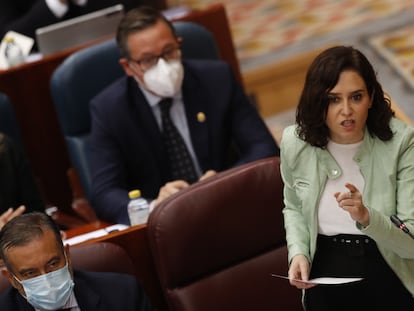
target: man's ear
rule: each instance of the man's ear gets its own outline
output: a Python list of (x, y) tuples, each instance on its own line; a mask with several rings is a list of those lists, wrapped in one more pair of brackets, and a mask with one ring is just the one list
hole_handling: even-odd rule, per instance
[(134, 72), (132, 71), (130, 67), (129, 62), (126, 58), (120, 58), (119, 60), (119, 64), (120, 64), (124, 71), (128, 76), (132, 77), (134, 76)]
[(67, 265), (70, 273), (72, 277), (72, 279), (74, 278), (73, 273), (73, 269), (71, 261), (70, 249), (70, 245), (68, 244), (67, 244), (63, 247), (65, 247), (65, 252), (67, 260)]
[(10, 273), (5, 266), (0, 268), (0, 272), (3, 277), (9, 278), (11, 274)]
[(6, 267), (1, 267), (0, 270), (1, 275), (6, 278), (8, 279), (11, 284), (11, 285), (15, 287), (14, 283), (14, 279), (13, 276)]
[(18, 290), (21, 295), (25, 297), (25, 292), (23, 287), (13, 276), (12, 272), (11, 272), (5, 267), (1, 267), (0, 270), (0, 272), (3, 277), (7, 278), (12, 287), (13, 287)]
[(72, 264), (71, 263), (70, 249), (70, 245), (69, 244), (65, 244), (64, 248), (65, 248), (66, 257), (68, 262), (68, 265)]

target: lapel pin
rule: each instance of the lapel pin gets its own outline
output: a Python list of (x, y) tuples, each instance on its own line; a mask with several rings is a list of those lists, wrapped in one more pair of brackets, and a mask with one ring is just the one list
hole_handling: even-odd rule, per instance
[(198, 112), (197, 114), (197, 118), (198, 122), (202, 123), (205, 122), (206, 118), (205, 114), (202, 112)]

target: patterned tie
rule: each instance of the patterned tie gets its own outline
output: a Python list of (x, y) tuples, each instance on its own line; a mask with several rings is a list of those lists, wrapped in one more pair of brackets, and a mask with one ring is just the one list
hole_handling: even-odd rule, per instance
[(182, 136), (180, 134), (170, 118), (170, 108), (172, 104), (172, 98), (161, 99), (160, 104), (162, 124), (163, 131), (162, 134), (165, 148), (166, 148), (169, 160), (171, 172), (171, 176), (174, 180), (181, 179), (185, 180), (190, 184), (198, 180), (192, 159)]

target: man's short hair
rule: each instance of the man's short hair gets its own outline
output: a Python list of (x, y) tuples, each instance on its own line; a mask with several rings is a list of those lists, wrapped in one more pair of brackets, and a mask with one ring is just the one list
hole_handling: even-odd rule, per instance
[(12, 248), (26, 245), (38, 237), (43, 235), (45, 230), (50, 230), (54, 233), (56, 240), (63, 253), (64, 248), (59, 229), (58, 227), (51, 217), (44, 213), (40, 212), (32, 212), (30, 213), (22, 214), (12, 219), (5, 224), (0, 232), (0, 258), (3, 259), (8, 269), (11, 269), (7, 256), (7, 251)]
[(146, 29), (156, 24), (160, 20), (164, 21), (168, 25), (171, 30), (173, 35), (176, 37), (175, 29), (170, 21), (158, 10), (152, 7), (146, 6), (141, 6), (128, 11), (121, 21), (118, 27), (117, 32), (116, 38), (118, 46), (123, 57), (129, 58), (129, 52), (127, 42), (128, 36), (133, 33)]

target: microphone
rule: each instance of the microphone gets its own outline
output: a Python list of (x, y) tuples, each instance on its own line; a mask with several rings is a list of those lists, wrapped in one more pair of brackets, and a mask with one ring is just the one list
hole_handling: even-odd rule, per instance
[(414, 235), (410, 232), (406, 225), (399, 219), (397, 215), (391, 215), (390, 218), (393, 223), (401, 230), (406, 233), (412, 238), (414, 239)]

